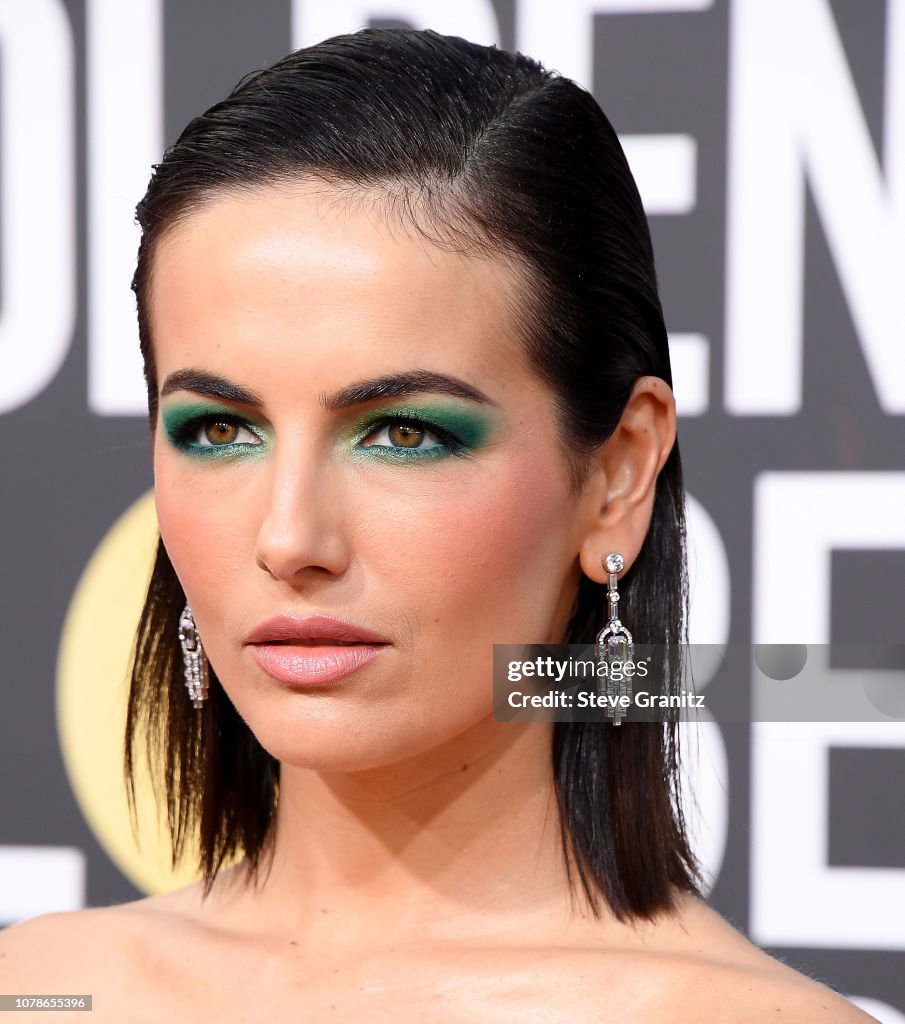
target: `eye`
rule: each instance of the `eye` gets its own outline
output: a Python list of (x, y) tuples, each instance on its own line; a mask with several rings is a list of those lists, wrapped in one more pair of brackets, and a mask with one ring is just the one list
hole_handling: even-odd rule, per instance
[[(430, 429), (428, 424), (423, 421), (407, 418), (382, 421), (361, 443), (366, 447), (384, 447), (413, 450), (422, 450), (449, 446), (440, 429)], [(422, 443), (429, 438), (433, 438), (437, 443), (431, 444)]]
[(240, 421), (226, 416), (219, 415), (205, 417), (195, 423), (188, 433), (188, 441), (199, 447), (220, 447), (241, 444), (259, 445), (262, 440)]
[(257, 454), (267, 451), (269, 446), (269, 435), (265, 426), (227, 409), (188, 403), (163, 406), (161, 413), (161, 424), (166, 437), (175, 449), (187, 455), (211, 457), (222, 455), (234, 456)]

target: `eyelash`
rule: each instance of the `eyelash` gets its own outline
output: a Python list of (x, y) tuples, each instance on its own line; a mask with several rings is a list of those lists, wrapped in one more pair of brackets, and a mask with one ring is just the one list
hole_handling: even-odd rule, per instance
[(430, 457), (429, 453), (442, 452), (459, 456), (467, 456), (469, 452), (468, 447), (457, 437), (443, 428), (427, 420), (417, 417), (401, 415), (395, 416), (390, 415), (382, 417), (370, 424), (366, 432), (359, 439), (358, 444), (388, 427), (401, 425), (409, 426), (435, 436), (440, 443), (426, 448), (409, 449), (402, 446), (382, 445), (368, 445), (363, 447), (380, 449), (384, 452), (403, 452), (413, 454), (417, 457)]
[[(263, 445), (264, 439), (248, 422), (237, 416), (229, 414), (211, 413), (193, 417), (171, 429), (169, 433), (174, 444), (181, 449), (214, 453), (230, 451), (239, 448), (251, 448)], [(245, 441), (219, 445), (198, 443), (195, 439), (201, 430), (215, 424), (227, 424), (249, 432), (258, 438), (258, 444)]]
[[(365, 445), (364, 448), (374, 448), (386, 452), (404, 452), (410, 457), (431, 457), (428, 453), (445, 453), (467, 457), (470, 453), (467, 445), (449, 431), (425, 419), (411, 416), (395, 416), (383, 416), (369, 424), (367, 430), (357, 439), (359, 444), (388, 427), (401, 425), (410, 426), (435, 436), (439, 444), (419, 449), (408, 449), (402, 446), (382, 445)], [(210, 413), (196, 416), (173, 428), (169, 432), (172, 441), (180, 449), (210, 453), (223, 453), (241, 448), (259, 447), (257, 443), (235, 442), (220, 445), (202, 444), (195, 440), (201, 430), (214, 424), (228, 424), (258, 436), (260, 445), (264, 443), (263, 439), (249, 423), (240, 417), (232, 414)]]

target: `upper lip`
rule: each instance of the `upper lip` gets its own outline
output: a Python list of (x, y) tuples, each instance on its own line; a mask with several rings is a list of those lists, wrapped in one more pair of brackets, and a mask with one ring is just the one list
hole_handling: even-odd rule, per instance
[(245, 640), (246, 644), (301, 641), (316, 639), (332, 639), (347, 643), (388, 643), (387, 638), (352, 622), (320, 614), (315, 614), (302, 617), (285, 614), (273, 617), (263, 622), (250, 632)]

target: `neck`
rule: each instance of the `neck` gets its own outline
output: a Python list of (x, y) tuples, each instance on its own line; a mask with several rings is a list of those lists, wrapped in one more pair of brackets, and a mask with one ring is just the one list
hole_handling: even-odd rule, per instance
[(523, 934), (528, 941), (540, 922), (557, 930), (566, 926), (571, 914), (568, 885), (562, 860), (559, 818), (551, 771), (552, 724), (546, 723), (500, 724), (489, 718), (466, 733), (421, 755), (381, 767), (353, 773), (328, 773), (282, 764), (273, 859), (269, 872), (265, 863), (257, 890), (249, 888), (244, 898), (255, 901), (255, 918), (273, 934), (302, 936), (308, 942), (363, 944), (405, 937), (418, 943), (504, 935), (509, 943)]

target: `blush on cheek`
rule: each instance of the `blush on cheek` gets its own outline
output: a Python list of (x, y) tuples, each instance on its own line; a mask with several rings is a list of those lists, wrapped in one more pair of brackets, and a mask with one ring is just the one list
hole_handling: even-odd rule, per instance
[(453, 500), (431, 508), (431, 526), (417, 552), (408, 545), (408, 555), (413, 558), (412, 572), (416, 577), (419, 564), (428, 573), (431, 602), (446, 623), (463, 631), (462, 635), (485, 636), (489, 634), (539, 637), (545, 631), (561, 591), (571, 507), (566, 479), (558, 466), (546, 466), (536, 459), (506, 466), (508, 471), (482, 480), (480, 486), (456, 492)]
[(161, 465), (156, 476), (155, 501), (160, 534), (176, 574), (198, 617), (219, 622), (240, 600), (256, 571), (255, 548), (260, 510), (254, 495), (248, 491), (230, 490), (218, 482), (199, 480), (196, 474), (181, 474), (170, 465)]
[(158, 480), (155, 490), (155, 502), (160, 533), (171, 562), (185, 590), (193, 595), (196, 602), (203, 600), (205, 590), (219, 585), (220, 565), (226, 532), (226, 522), (219, 524), (211, 518), (211, 502), (199, 495), (196, 488)]
[(202, 563), (204, 554), (195, 541), (198, 514), (197, 507), (193, 510), (192, 503), (179, 499), (174, 495), (170, 495), (158, 485), (155, 491), (155, 502), (158, 524), (162, 541), (172, 564), (181, 582), (189, 589), (187, 581), (195, 576), (195, 562)]
[(505, 476), (500, 476), (495, 487), (462, 497), (455, 510), (459, 528), (484, 555), (489, 562), (503, 561), (516, 566), (531, 561), (533, 551), (545, 551), (562, 548), (562, 532), (568, 528), (569, 502), (567, 488), (559, 468), (529, 459), (510, 466), (511, 472)]

